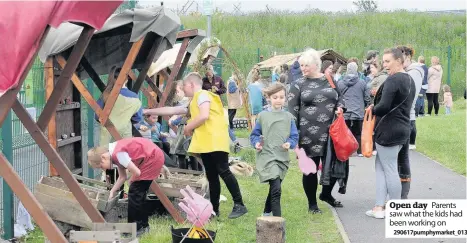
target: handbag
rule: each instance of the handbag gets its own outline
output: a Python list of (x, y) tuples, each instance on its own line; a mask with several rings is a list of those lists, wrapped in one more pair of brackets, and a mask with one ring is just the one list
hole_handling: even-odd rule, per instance
[(350, 130), (347, 126), (344, 119), (343, 114), (339, 114), (331, 125), (329, 129), (329, 133), (334, 145), (335, 153), (338, 160), (343, 161), (347, 161), (352, 154), (357, 151), (359, 146), (358, 142)]
[(375, 120), (376, 122), (375, 116), (372, 115), (372, 109), (366, 108), (365, 112), (362, 129), (361, 138), (361, 150), (364, 157), (368, 158), (372, 157), (373, 149), (373, 133), (375, 126)]

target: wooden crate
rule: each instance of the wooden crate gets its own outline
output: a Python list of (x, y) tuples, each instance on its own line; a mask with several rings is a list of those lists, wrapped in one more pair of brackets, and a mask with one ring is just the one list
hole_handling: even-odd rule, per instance
[[(52, 219), (58, 221), (68, 224), (90, 229), (93, 224), (91, 220), (63, 181), (57, 177), (42, 177), (39, 182), (35, 186), (34, 195)], [(109, 191), (106, 188), (89, 186), (89, 185), (80, 184), (80, 186), (88, 197), (92, 205), (102, 212), (107, 212), (115, 206), (118, 201), (118, 196), (109, 201), (108, 199), (109, 195)]]
[(197, 194), (203, 195), (207, 192), (202, 188), (202, 184), (198, 182), (203, 176), (203, 172), (199, 171), (187, 170), (175, 168), (170, 168), (171, 176), (167, 179), (160, 178), (156, 180), (159, 185), (165, 194), (170, 198), (183, 198), (183, 196), (180, 192), (180, 189), (186, 188), (188, 184)]

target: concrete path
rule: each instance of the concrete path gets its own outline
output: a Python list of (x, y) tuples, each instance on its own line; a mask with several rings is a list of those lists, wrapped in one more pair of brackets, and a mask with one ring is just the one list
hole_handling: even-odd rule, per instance
[[(375, 219), (367, 217), (364, 213), (373, 207), (375, 199), (375, 176), (374, 163), (375, 157), (369, 158), (352, 157), (350, 160), (350, 174), (349, 183), (346, 195), (338, 194), (336, 186), (333, 195), (344, 204), (344, 208), (336, 208), (337, 214), (351, 243), (391, 243), (395, 242), (412, 243), (433, 243), (437, 242), (452, 243), (460, 242), (465, 243), (467, 239), (385, 239), (385, 220)], [(410, 154), (412, 178), (411, 188), (409, 196), (410, 199), (466, 199), (466, 178), (446, 168), (434, 161), (417, 152), (411, 151)], [(243, 146), (249, 146), (247, 139), (238, 139)]]
[[(416, 242), (466, 242), (466, 239), (419, 239), (415, 240), (407, 239), (385, 239), (385, 220), (370, 218), (364, 214), (368, 210), (374, 205), (375, 189), (374, 158), (366, 158), (352, 157), (350, 160), (350, 175), (349, 184), (345, 195), (338, 194), (336, 190), (333, 195), (344, 204), (344, 208), (340, 208), (336, 209), (339, 217), (351, 242), (359, 243), (374, 242), (405, 242), (409, 243)], [(411, 188), (409, 196), (410, 199), (466, 199), (466, 179), (465, 177), (453, 172), (419, 153), (411, 151), (410, 156), (412, 177)]]

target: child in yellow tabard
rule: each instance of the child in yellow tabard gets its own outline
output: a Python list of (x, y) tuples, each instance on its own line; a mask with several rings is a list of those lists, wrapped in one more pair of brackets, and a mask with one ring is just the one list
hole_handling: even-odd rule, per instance
[[(242, 197), (238, 183), (235, 177), (231, 172), (229, 168), (228, 159), (230, 138), (228, 132), (228, 119), (226, 119), (223, 106), (220, 97), (216, 94), (202, 89), (202, 77), (197, 73), (190, 73), (183, 79), (183, 88), (184, 92), (187, 97), (193, 97), (189, 105), (191, 117), (184, 129), (184, 134), (192, 137), (188, 152), (194, 154), (199, 154), (205, 168), (207, 178), (209, 183), (210, 195), (210, 199), (215, 213), (219, 216), (219, 201), (221, 188), (220, 183), (219, 176), (222, 178), (232, 196), (234, 202), (234, 206), (229, 218), (237, 218), (247, 213), (247, 209), (243, 203)], [(145, 114), (166, 115), (184, 114), (188, 112), (188, 107), (163, 107), (144, 111)]]

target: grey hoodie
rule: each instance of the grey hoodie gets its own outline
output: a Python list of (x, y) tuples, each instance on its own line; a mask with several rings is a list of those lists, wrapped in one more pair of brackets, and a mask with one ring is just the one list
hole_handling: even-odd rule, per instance
[(342, 80), (337, 83), (338, 88), (340, 92), (343, 96), (346, 108), (344, 115), (345, 120), (363, 120), (364, 116), (364, 109), (369, 105), (370, 101), (370, 89), (364, 80), (362, 80), (356, 75), (346, 75)]
[(416, 120), (415, 109), (415, 107), (416, 101), (421, 89), (424, 77), (424, 70), (421, 64), (415, 62), (411, 64), (406, 68), (406, 71), (414, 81), (416, 89), (415, 91), (415, 95), (410, 114), (410, 120), (412, 121)]

